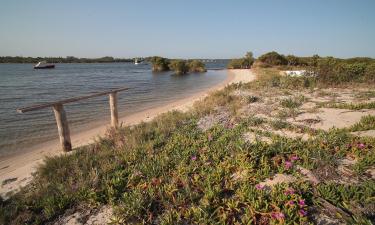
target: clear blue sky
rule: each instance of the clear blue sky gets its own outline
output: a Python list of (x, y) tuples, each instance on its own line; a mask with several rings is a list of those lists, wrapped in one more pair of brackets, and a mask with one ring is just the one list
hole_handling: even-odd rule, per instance
[(375, 0), (220, 0), (131, 0), (110, 0), (106, 1), (86, 0), (33, 0), (0, 0), (0, 55), (45, 56), (62, 56), (97, 57), (109, 55), (116, 57), (128, 57), (158, 55), (169, 57), (194, 58), (223, 58), (240, 57), (247, 51), (252, 51), (257, 55), (274, 50), (284, 54), (308, 55), (317, 54), (324, 56), (330, 55), (340, 57), (365, 56), (375, 57)]

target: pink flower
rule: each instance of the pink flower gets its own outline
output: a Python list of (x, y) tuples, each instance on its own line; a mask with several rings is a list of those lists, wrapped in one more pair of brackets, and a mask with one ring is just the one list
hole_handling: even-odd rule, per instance
[(362, 149), (365, 148), (365, 144), (361, 143), (359, 143), (358, 146), (358, 148)]
[(287, 204), (291, 206), (295, 205), (295, 202), (292, 200), (290, 200)]
[(297, 156), (292, 156), (290, 159), (292, 162), (300, 159), (299, 158), (298, 156)]
[(295, 193), (295, 190), (292, 188), (287, 189), (284, 193), (286, 195), (291, 195)]
[(258, 190), (262, 190), (266, 187), (260, 184), (256, 184), (258, 185), (255, 185), (255, 188)]
[(285, 161), (285, 165), (284, 165), (287, 170), (288, 170), (293, 167), (293, 163), (290, 161)]
[(281, 212), (273, 212), (271, 215), (272, 218), (276, 219), (281, 220), (285, 218), (285, 215)]
[(300, 207), (302, 207), (306, 206), (305, 201), (306, 200), (302, 199), (301, 200), (300, 199), (298, 203)]
[(192, 161), (196, 161), (197, 159), (197, 157), (196, 156), (192, 156), (191, 159)]
[(301, 209), (299, 211), (300, 216), (304, 216), (303, 217), (307, 215), (307, 212), (305, 210)]

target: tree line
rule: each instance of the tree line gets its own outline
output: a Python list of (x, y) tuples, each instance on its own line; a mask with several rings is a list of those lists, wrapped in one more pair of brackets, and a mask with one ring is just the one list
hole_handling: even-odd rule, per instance
[[(28, 57), (14, 56), (16, 57), (10, 56), (0, 56), (0, 63), (36, 63), (42, 61), (46, 61), (49, 63), (105, 63), (126, 62), (133, 62), (135, 58), (116, 58), (109, 56), (102, 57), (98, 58), (78, 58), (73, 56), (61, 57)], [(143, 60), (141, 57), (139, 60)]]

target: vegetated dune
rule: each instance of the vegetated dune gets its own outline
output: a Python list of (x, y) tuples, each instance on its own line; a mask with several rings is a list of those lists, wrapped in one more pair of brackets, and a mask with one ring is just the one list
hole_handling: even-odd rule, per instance
[[(311, 222), (319, 224), (323, 222), (335, 224), (373, 223), (375, 174), (375, 139), (371, 134), (367, 137), (356, 136), (356, 132), (375, 130), (374, 98), (375, 94), (373, 85), (348, 85), (332, 88), (315, 83), (313, 78), (280, 76), (277, 69), (257, 69), (257, 81), (249, 70), (234, 70), (229, 73), (236, 76), (230, 85), (194, 102), (192, 109), (161, 114), (149, 122), (109, 131), (104, 138), (71, 154), (49, 159), (40, 167), (32, 185), (33, 189), (25, 189), (1, 206), (6, 221), (11, 223), (37, 221), (61, 224), (69, 223), (88, 224), (95, 220), (116, 223), (198, 223), (202, 224), (231, 223), (248, 223), (265, 224), (286, 222), (300, 224)], [(344, 123), (336, 118), (346, 119)]]

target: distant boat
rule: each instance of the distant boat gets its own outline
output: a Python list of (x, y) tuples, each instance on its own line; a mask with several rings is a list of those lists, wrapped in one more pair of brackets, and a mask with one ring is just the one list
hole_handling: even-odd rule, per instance
[(134, 64), (137, 65), (139, 64), (138, 60), (136, 59), (135, 58)]
[(55, 65), (53, 64), (49, 64), (45, 61), (40, 61), (42, 62), (38, 62), (34, 67), (34, 69), (50, 69), (55, 68)]

